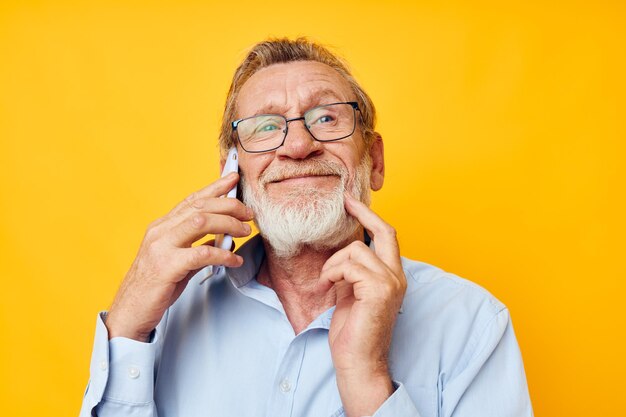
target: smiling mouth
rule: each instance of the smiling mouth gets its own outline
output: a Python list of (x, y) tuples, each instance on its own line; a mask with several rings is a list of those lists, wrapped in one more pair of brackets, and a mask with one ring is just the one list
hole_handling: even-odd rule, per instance
[(336, 178), (341, 178), (337, 175), (331, 174), (322, 175), (312, 174), (306, 174), (304, 175), (298, 175), (290, 177), (286, 177), (281, 179), (269, 182), (269, 184), (274, 184), (284, 182), (305, 182), (311, 180), (321, 179), (333, 177)]

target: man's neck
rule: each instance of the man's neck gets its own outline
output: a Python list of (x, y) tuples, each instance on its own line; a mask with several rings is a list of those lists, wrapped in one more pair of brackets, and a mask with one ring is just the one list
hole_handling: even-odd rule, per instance
[(334, 287), (327, 291), (320, 291), (317, 285), (321, 270), (326, 261), (336, 252), (356, 240), (361, 240), (363, 233), (361, 228), (354, 236), (339, 247), (333, 249), (320, 251), (307, 246), (303, 248), (297, 255), (287, 258), (276, 256), (268, 243), (264, 239), (265, 252), (266, 256), (260, 268), (257, 279), (259, 283), (271, 288), (275, 291), (296, 334), (300, 334), (317, 316), (336, 304), (336, 298)]

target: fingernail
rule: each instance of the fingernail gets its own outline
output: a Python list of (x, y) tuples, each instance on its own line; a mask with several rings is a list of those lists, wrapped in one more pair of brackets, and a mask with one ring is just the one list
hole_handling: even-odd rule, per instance
[(244, 230), (247, 234), (251, 233), (251, 229), (250, 225), (249, 225), (245, 223), (242, 225), (244, 226)]

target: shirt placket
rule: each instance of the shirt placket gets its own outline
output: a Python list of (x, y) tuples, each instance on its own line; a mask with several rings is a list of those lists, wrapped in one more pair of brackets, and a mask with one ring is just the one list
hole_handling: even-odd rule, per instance
[(294, 398), (297, 388), (306, 348), (307, 333), (303, 333), (293, 338), (282, 358), (274, 378), (271, 400), (268, 405), (268, 409), (266, 415), (269, 417), (291, 417), (294, 403)]

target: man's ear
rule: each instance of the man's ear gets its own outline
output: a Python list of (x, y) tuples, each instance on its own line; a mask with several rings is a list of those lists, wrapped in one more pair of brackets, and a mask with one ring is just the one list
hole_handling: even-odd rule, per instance
[(382, 137), (378, 132), (374, 132), (374, 137), (369, 150), (372, 162), (370, 184), (372, 191), (378, 191), (383, 187), (385, 168), (384, 161), (384, 147)]

